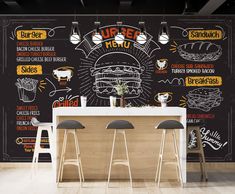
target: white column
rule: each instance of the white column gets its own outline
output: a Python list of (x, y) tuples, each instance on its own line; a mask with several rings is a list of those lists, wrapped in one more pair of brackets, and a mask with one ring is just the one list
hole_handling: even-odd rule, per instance
[(184, 112), (181, 116), (180, 120), (184, 127), (184, 129), (180, 130), (179, 145), (180, 164), (181, 164), (182, 175), (183, 183), (186, 183), (187, 179), (187, 171), (186, 167), (187, 163), (186, 146), (187, 145), (186, 140), (186, 129), (187, 131), (186, 126), (187, 128), (186, 119), (187, 116), (186, 109), (183, 110)]

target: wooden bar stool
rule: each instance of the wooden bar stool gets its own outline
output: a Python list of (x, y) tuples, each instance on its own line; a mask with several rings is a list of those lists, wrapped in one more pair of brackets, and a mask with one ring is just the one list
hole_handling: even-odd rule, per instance
[[(128, 129), (134, 129), (134, 127), (129, 121), (123, 120), (114, 120), (107, 125), (106, 129), (115, 129), (114, 134), (112, 146), (111, 156), (109, 168), (108, 177), (108, 181), (107, 185), (109, 188), (110, 177), (111, 173), (112, 165), (123, 165), (128, 167), (130, 182), (131, 188), (132, 186), (132, 179), (130, 165), (128, 151), (127, 143), (126, 139), (126, 135), (125, 130)], [(126, 159), (113, 159), (114, 151), (115, 147), (116, 137), (117, 134), (119, 134), (123, 136), (124, 140), (126, 156)]]
[[(156, 174), (155, 178), (155, 182), (159, 183), (158, 184), (158, 188), (160, 186), (161, 172), (163, 163), (164, 164), (172, 164), (176, 165), (177, 169), (177, 174), (178, 180), (180, 183), (182, 187), (183, 185), (182, 179), (182, 175), (179, 157), (178, 147), (176, 139), (176, 136), (175, 129), (184, 129), (184, 127), (180, 122), (173, 120), (167, 120), (160, 123), (156, 126), (155, 125), (155, 129), (162, 129), (162, 136), (161, 140), (159, 156)], [(171, 134), (173, 138), (174, 152), (174, 159), (164, 160), (164, 154), (165, 142), (166, 134)]]
[[(78, 140), (77, 135), (77, 129), (82, 129), (86, 128), (79, 122), (74, 120), (65, 120), (58, 124), (57, 129), (65, 129), (64, 133), (64, 137), (62, 147), (61, 155), (58, 173), (57, 180), (58, 183), (62, 181), (64, 168), (65, 165), (74, 165), (78, 167), (78, 171), (80, 183), (80, 186), (82, 186), (82, 182), (84, 182), (84, 176), (82, 166), (81, 157)], [(68, 141), (68, 135), (71, 134), (72, 134), (74, 138), (75, 148), (76, 159), (65, 159), (67, 143)]]
[[(33, 157), (32, 164), (32, 170), (35, 171), (35, 164), (38, 164), (39, 156), (39, 154), (45, 153), (49, 153), (51, 156), (51, 160), (53, 165), (54, 159), (53, 161), (54, 152), (52, 144), (53, 146), (53, 141), (52, 128), (53, 124), (51, 123), (39, 122), (34, 116), (31, 120), (31, 124), (36, 127), (37, 127), (37, 132), (35, 144)], [(43, 131), (47, 131), (48, 135), (48, 138), (49, 148), (43, 148), (41, 147), (42, 133)]]
[(201, 136), (200, 129), (203, 124), (202, 120), (201, 122), (193, 124), (188, 125), (187, 130), (187, 140), (188, 144), (187, 149), (187, 155), (190, 154), (197, 154), (199, 157), (200, 166), (201, 174), (201, 180), (204, 181), (208, 181), (208, 177), (206, 169), (206, 165), (204, 151), (203, 147), (202, 142)]

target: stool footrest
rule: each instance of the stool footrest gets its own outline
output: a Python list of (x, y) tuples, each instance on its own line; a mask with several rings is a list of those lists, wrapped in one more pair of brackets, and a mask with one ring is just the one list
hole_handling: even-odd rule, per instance
[(76, 166), (80, 165), (80, 161), (79, 161), (76, 159), (66, 159), (63, 164), (64, 165), (76, 165)]
[(128, 160), (122, 159), (116, 159), (112, 161), (112, 165), (122, 165), (129, 166), (129, 164)]
[(37, 153), (51, 153), (52, 152), (51, 148), (39, 148), (37, 151)]
[(187, 154), (191, 153), (195, 153), (202, 154), (202, 151), (198, 149), (193, 149), (195, 150), (189, 150), (188, 149)]
[(177, 160), (176, 162), (173, 158), (172, 160), (170, 159), (166, 160), (161, 161), (165, 164), (169, 164), (178, 165)]

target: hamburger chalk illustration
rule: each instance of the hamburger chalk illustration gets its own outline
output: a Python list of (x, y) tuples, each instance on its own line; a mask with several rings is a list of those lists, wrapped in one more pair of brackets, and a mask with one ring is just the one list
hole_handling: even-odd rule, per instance
[(223, 98), (221, 97), (222, 93), (219, 88), (211, 88), (201, 87), (203, 88), (198, 88), (191, 91), (186, 95), (187, 99), (187, 104), (189, 108), (194, 109), (198, 109), (207, 112), (209, 111), (213, 108), (220, 106), (221, 102), (222, 102)]
[(144, 69), (136, 58), (129, 54), (124, 52), (110, 52), (112, 53), (107, 53), (103, 55), (96, 61), (94, 65), (90, 70), (92, 75), (95, 79), (93, 86), (93, 90), (98, 97), (105, 99), (109, 99), (109, 96), (117, 96), (115, 86), (118, 80), (127, 85), (129, 91), (125, 95), (125, 99), (135, 98), (139, 97), (143, 90), (141, 84), (142, 83), (141, 74), (143, 73)]

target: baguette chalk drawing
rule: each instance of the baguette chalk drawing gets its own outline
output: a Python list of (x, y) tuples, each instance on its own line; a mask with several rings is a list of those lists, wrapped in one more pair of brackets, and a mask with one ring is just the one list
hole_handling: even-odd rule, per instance
[(222, 54), (222, 48), (221, 46), (211, 42), (207, 41), (200, 41), (187, 43), (180, 45), (178, 45), (174, 40), (174, 44), (172, 44), (170, 49), (173, 53), (178, 52), (179, 56), (186, 60), (190, 61), (201, 62), (206, 62), (215, 61), (219, 59)]

